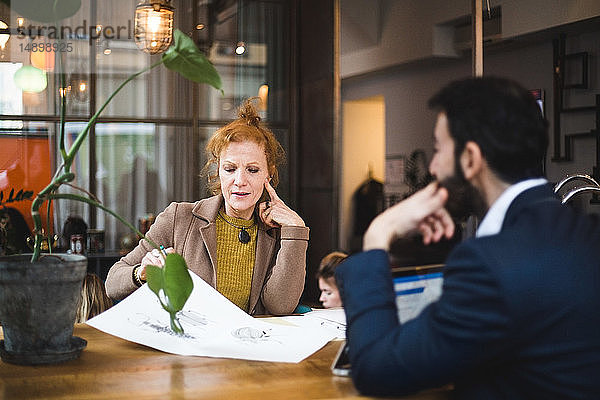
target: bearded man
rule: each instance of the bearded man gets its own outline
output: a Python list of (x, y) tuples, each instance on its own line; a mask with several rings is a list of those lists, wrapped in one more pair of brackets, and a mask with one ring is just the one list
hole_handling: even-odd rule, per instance
[[(435, 151), (429, 170), (437, 181), (385, 211), (373, 220), (364, 237), (363, 252), (350, 257), (336, 269), (336, 278), (345, 307), (353, 382), (361, 393), (371, 395), (402, 395), (450, 384), (454, 387), (454, 396), (463, 399), (600, 399), (600, 225), (596, 216), (584, 215), (561, 203), (543, 175), (543, 164), (548, 143), (547, 124), (531, 94), (516, 82), (496, 77), (462, 79), (449, 84), (430, 100), (429, 105), (438, 112), (434, 133)], [(426, 244), (454, 235), (454, 217), (474, 214), (482, 218), (475, 236), (457, 245), (446, 259), (442, 295), (416, 318), (403, 324), (398, 322), (387, 251), (393, 239), (418, 231)]]

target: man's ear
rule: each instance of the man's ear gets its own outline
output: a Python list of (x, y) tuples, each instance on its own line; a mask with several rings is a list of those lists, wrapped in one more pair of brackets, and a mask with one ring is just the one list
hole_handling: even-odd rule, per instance
[(464, 176), (467, 180), (471, 180), (475, 176), (480, 173), (483, 167), (484, 163), (483, 157), (479, 145), (472, 141), (468, 141), (465, 145), (465, 147), (460, 157), (460, 162), (463, 172)]

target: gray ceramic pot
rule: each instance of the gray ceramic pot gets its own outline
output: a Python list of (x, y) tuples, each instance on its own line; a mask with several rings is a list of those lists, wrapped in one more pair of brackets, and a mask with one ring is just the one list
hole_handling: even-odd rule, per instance
[(84, 339), (72, 336), (78, 303), (83, 280), (87, 271), (87, 259), (82, 255), (59, 254), (43, 254), (37, 262), (30, 263), (31, 254), (0, 257), (0, 322), (3, 328), (4, 340), (0, 342), (0, 356), (4, 362), (27, 365), (50, 364), (77, 358), (87, 343)]

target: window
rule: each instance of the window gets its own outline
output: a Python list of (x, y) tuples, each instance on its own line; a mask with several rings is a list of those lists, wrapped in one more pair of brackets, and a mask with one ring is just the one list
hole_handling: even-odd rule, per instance
[[(236, 108), (246, 98), (267, 92), (267, 106), (261, 111), (288, 151), (290, 42), (288, 1), (219, 0), (208, 2), (180, 0), (175, 3), (175, 27), (190, 34), (216, 67), (224, 83), (224, 95), (210, 86), (194, 84), (161, 66), (134, 79), (113, 99), (93, 126), (73, 168), (77, 175), (74, 185), (95, 194), (106, 206), (117, 211), (134, 224), (149, 213), (158, 214), (172, 201), (193, 201), (206, 196), (205, 180), (198, 175), (205, 162), (203, 146), (214, 131), (236, 116)], [(138, 49), (133, 40), (133, 18), (136, 0), (85, 0), (76, 14), (59, 22), (57, 26), (29, 21), (0, 1), (0, 19), (9, 26), (11, 36), (2, 52), (0, 61), (0, 138), (9, 142), (19, 140), (22, 146), (33, 145), (32, 137), (43, 137), (49, 147), (46, 167), (52, 174), (60, 157), (57, 147), (61, 79), (58, 73), (59, 57), (64, 56), (65, 78), (67, 146), (106, 99), (127, 77), (159, 60), (159, 56), (149, 56)], [(53, 205), (53, 223), (58, 233), (68, 215), (81, 215), (91, 228), (106, 230), (106, 249), (116, 250), (129, 231), (111, 216), (75, 202), (60, 200)], [(46, 80), (46, 87), (37, 93), (23, 91), (15, 84), (14, 75), (21, 66), (37, 66)], [(4, 194), (12, 187), (22, 187), (29, 177), (23, 177), (23, 182), (0, 180), (0, 189)], [(24, 152), (18, 163), (31, 162), (32, 152)], [(239, 42), (244, 42), (246, 51), (239, 56), (234, 51)], [(6, 176), (9, 165), (0, 164), (0, 176)], [(289, 183), (284, 180), (279, 189), (289, 193)], [(55, 39), (58, 31), (66, 34), (62, 43)], [(78, 189), (67, 187), (61, 190), (72, 192)]]

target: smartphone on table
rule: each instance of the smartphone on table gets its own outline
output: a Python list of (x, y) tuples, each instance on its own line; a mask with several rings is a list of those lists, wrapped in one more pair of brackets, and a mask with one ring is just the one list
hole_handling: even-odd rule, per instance
[(348, 351), (348, 345), (346, 341), (340, 346), (337, 354), (332, 363), (331, 368), (333, 374), (339, 376), (349, 376), (351, 369)]

